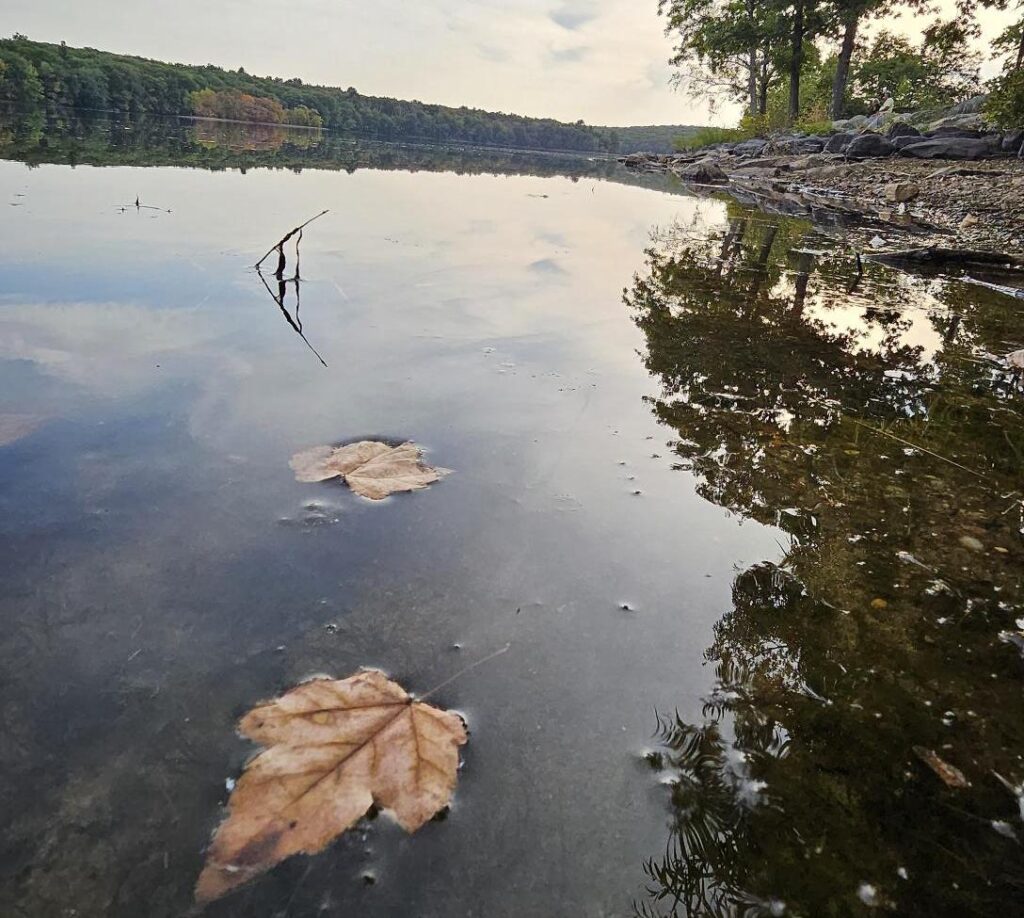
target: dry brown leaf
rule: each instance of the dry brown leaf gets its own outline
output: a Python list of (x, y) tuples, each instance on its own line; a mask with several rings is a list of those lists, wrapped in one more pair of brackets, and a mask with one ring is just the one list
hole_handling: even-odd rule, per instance
[(5, 414), (0, 414), (0, 447), (13, 443), (31, 434), (45, 422), (45, 418), (33, 415)]
[(376, 671), (362, 671), (344, 680), (319, 679), (301, 684), (274, 701), (256, 706), (239, 721), (240, 733), (267, 747), (250, 761), (230, 796), (228, 817), (217, 829), (196, 887), (196, 899), (203, 904), (217, 898), (293, 854), (318, 852), (365, 814), (374, 802), (391, 812), (406, 831), (414, 832), (448, 804), (457, 779), (458, 749), (468, 738), (460, 717), (411, 698), (402, 687)]
[(930, 768), (948, 787), (960, 789), (968, 787), (970, 783), (965, 776), (959, 769), (945, 761), (934, 751), (921, 746), (914, 746), (913, 750), (916, 756)]
[(292, 457), (290, 464), (300, 482), (317, 482), (340, 477), (359, 495), (376, 500), (382, 499), (392, 493), (416, 490), (426, 487), (450, 472), (446, 469), (431, 467), (422, 462), (422, 449), (409, 441), (393, 447), (378, 441), (362, 441), (341, 447), (319, 446), (297, 453)]

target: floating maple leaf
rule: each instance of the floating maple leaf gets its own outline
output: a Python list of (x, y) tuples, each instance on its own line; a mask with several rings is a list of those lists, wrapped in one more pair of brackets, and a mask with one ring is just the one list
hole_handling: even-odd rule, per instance
[(321, 446), (296, 453), (289, 462), (299, 482), (319, 482), (340, 476), (357, 494), (372, 499), (379, 500), (395, 492), (423, 489), (450, 472), (446, 469), (432, 467), (422, 463), (422, 449), (409, 441), (394, 447), (377, 441), (362, 441), (341, 447)]
[(411, 698), (402, 687), (376, 671), (363, 671), (344, 680), (317, 679), (300, 685), (273, 701), (255, 707), (239, 721), (240, 733), (267, 747), (248, 763), (229, 800), (229, 815), (216, 831), (195, 891), (199, 903), (212, 901), (295, 853), (316, 853), (363, 816), (374, 802), (393, 813), (399, 824), (412, 833), (448, 804), (456, 779), (458, 749), (468, 738), (460, 717)]

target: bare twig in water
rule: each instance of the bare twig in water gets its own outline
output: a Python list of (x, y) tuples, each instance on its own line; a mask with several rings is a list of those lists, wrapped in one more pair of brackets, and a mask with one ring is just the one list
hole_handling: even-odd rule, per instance
[(137, 210), (146, 209), (151, 209), (161, 212), (172, 213), (171, 209), (167, 209), (151, 205), (141, 205), (139, 196), (137, 196), (133, 204), (128, 204), (114, 205), (119, 208), (120, 208), (121, 212), (126, 212), (128, 208), (133, 207)]
[[(295, 331), (324, 367), (328, 366), (324, 359), (308, 340), (303, 331), (301, 320), (299, 316), (300, 304), (300, 278), (298, 274), (288, 279), (275, 274), (277, 281), (277, 291), (276, 295), (258, 265), (256, 269), (261, 281), (294, 331)], [(294, 284), (295, 294), (295, 314), (293, 318), (285, 303), (289, 283)]]
[(290, 231), (277, 243), (269, 249), (263, 257), (256, 263), (255, 267), (259, 268), (264, 261), (276, 250), (279, 254), (279, 260), (278, 271), (283, 275), (284, 263), (284, 257), (283, 248), (284, 244), (297, 234), (300, 234), (303, 229), (315, 220), (329, 212), (330, 210), (326, 209)]

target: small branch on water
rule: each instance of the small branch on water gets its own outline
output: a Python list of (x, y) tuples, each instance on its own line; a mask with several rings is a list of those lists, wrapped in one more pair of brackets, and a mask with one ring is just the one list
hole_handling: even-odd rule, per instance
[(284, 244), (297, 234), (300, 234), (303, 229), (318, 218), (328, 213), (329, 209), (325, 209), (316, 215), (290, 231), (277, 243), (269, 249), (266, 253), (255, 265), (258, 269), (266, 259), (276, 250), (279, 254), (278, 270), (275, 274), (283, 275), (285, 258), (283, 250)]
[(167, 209), (151, 205), (141, 205), (139, 196), (137, 196), (133, 204), (126, 204), (114, 205), (119, 208), (120, 208), (121, 212), (126, 212), (128, 208), (133, 207), (137, 210), (146, 209), (152, 209), (160, 212), (171, 213), (171, 209)]

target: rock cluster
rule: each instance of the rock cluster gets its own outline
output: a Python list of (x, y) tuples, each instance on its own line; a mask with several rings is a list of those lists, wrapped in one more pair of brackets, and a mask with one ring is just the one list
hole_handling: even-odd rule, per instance
[[(985, 97), (977, 96), (942, 112), (896, 113), (890, 101), (873, 115), (832, 122), (833, 132), (825, 136), (793, 133), (712, 145), (696, 151), (665, 155), (634, 153), (619, 159), (628, 167), (638, 171), (667, 172), (694, 186), (728, 187), (733, 196), (788, 213), (804, 213), (816, 220), (824, 216), (846, 225), (851, 218), (897, 231), (955, 236), (966, 245), (993, 247), (1005, 252), (1024, 252), (1024, 128), (1000, 131), (988, 128), (981, 113)], [(945, 168), (938, 161), (953, 161)]]

